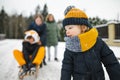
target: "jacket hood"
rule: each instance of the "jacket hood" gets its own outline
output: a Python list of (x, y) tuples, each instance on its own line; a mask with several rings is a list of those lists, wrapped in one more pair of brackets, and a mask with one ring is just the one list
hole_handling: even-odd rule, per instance
[(25, 38), (23, 38), (27, 41), (28, 41), (27, 38), (28, 36), (32, 36), (34, 39), (34, 40), (33, 44), (38, 42), (40, 39), (40, 38), (37, 32), (33, 30), (28, 30), (30, 31), (26, 31), (25, 34)]

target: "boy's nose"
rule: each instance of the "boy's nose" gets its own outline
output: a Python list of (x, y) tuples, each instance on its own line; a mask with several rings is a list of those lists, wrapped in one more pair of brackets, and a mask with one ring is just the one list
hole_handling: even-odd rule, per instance
[(69, 35), (69, 31), (66, 31), (66, 35), (68, 36)]

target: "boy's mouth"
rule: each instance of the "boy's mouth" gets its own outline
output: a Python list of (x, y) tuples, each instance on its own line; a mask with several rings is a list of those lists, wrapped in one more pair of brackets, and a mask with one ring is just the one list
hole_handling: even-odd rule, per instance
[(67, 35), (68, 37), (72, 37), (72, 35)]

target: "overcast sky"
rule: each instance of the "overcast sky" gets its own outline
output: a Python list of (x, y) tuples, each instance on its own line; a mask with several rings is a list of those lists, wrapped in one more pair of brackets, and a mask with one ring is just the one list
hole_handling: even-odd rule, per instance
[(56, 20), (61, 19), (65, 18), (64, 17), (64, 11), (67, 6), (72, 5), (73, 5), (80, 9), (85, 10), (85, 11), (88, 16), (89, 17), (93, 17), (97, 16), (101, 18), (102, 19), (109, 19), (107, 20), (119, 19), (120, 21), (120, 0), (0, 0), (0, 11), (3, 5), (5, 10), (5, 11), (10, 14), (15, 14), (13, 13), (21, 14), (21, 13), (25, 16), (29, 16), (30, 14), (34, 14), (36, 6), (39, 5), (42, 10), (45, 3), (46, 3), (48, 7), (49, 13), (52, 13), (55, 17)]

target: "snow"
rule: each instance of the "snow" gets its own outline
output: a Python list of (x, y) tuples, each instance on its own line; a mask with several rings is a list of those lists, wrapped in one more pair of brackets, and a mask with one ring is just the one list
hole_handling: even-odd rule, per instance
[[(21, 44), (22, 40), (12, 39), (7, 39), (5, 40), (1, 40), (0, 43), (0, 80), (17, 80), (18, 70), (19, 72), (18, 64), (14, 58), (13, 54), (13, 50), (16, 49), (22, 50), (20, 49), (22, 49), (22, 45)], [(47, 65), (45, 66), (44, 64), (42, 68), (40, 68), (39, 73), (39, 80), (60, 80), (61, 68), (62, 63), (63, 55), (65, 48), (65, 43), (63, 42), (59, 42), (58, 47), (58, 54), (59, 62), (54, 61), (54, 49), (55, 48), (51, 47), (51, 61), (48, 61), (47, 56), (47, 47), (46, 50), (46, 59)], [(114, 52), (117, 57), (120, 57), (120, 47), (110, 46), (110, 47)], [(106, 80), (109, 80), (109, 78), (106, 72), (105, 71)]]

